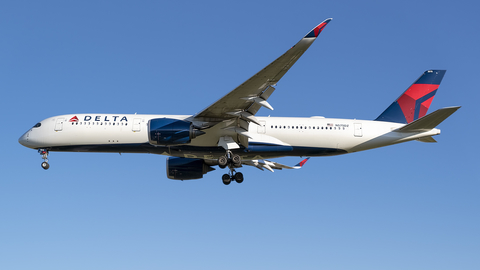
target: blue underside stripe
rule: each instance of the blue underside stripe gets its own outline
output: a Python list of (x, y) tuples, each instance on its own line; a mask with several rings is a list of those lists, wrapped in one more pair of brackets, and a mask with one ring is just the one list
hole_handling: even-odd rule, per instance
[[(200, 157), (207, 155), (217, 157), (225, 154), (225, 150), (220, 147), (200, 147), (187, 145), (177, 146), (154, 146), (147, 143), (141, 144), (115, 144), (93, 145), (64, 146), (50, 147), (48, 149), (49, 151), (70, 152), (95, 152), (118, 153), (145, 153), (162, 154), (167, 153), (173, 156), (183, 157), (186, 155), (194, 155)], [(284, 146), (272, 144), (256, 143), (251, 143), (248, 148), (242, 148), (234, 150), (233, 153), (248, 157), (261, 156), (265, 158), (271, 157), (292, 156), (327, 156), (344, 154), (348, 153), (345, 150), (332, 148), (299, 147), (295, 146)]]

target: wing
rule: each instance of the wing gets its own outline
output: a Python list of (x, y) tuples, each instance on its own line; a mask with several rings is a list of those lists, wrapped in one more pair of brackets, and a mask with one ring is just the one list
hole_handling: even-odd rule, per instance
[(242, 161), (242, 164), (250, 166), (254, 166), (263, 171), (265, 169), (270, 170), (268, 171), (274, 172), (273, 169), (279, 169), (277, 170), (288, 169), (298, 169), (302, 168), (304, 164), (308, 161), (309, 158), (306, 158), (296, 165), (292, 167), (293, 166), (289, 166), (285, 165), (279, 163), (266, 160), (246, 160)]
[(256, 74), (223, 97), (202, 111), (192, 117), (198, 127), (203, 129), (211, 127), (223, 122), (225, 132), (219, 135), (219, 139), (223, 136), (228, 136), (223, 140), (230, 140), (230, 138), (246, 147), (248, 146), (248, 126), (250, 122), (260, 125), (259, 121), (254, 116), (262, 106), (267, 108), (273, 110), (272, 106), (266, 101), (275, 89), (274, 86), (302, 55), (307, 50), (331, 19), (327, 19), (314, 28), (295, 45), (285, 53)]

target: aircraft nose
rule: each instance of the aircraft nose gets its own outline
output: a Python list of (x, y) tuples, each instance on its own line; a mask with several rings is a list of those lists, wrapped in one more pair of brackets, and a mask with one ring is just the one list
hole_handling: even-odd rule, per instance
[(21, 136), (18, 140), (19, 143), (24, 146), (27, 147), (31, 148), (31, 144), (29, 142), (29, 135), (30, 131), (27, 131), (26, 133)]

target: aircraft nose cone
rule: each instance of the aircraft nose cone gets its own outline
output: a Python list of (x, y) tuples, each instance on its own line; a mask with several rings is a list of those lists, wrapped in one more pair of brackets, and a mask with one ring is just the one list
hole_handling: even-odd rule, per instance
[(29, 132), (31, 131), (27, 131), (26, 133), (21, 136), (18, 140), (19, 143), (24, 146), (27, 147), (31, 148), (31, 146), (29, 142)]
[(25, 144), (27, 140), (26, 133), (22, 135), (18, 140), (18, 141), (21, 145), (25, 146)]

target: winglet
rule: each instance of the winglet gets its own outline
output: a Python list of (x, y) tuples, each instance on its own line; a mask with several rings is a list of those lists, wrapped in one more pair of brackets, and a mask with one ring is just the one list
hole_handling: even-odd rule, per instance
[(305, 163), (311, 158), (309, 157), (307, 158), (306, 158), (292, 168), (297, 169), (298, 169), (302, 168)]
[(329, 22), (333, 19), (332, 18), (328, 18), (318, 25), (308, 33), (305, 37), (306, 38), (314, 38), (318, 37), (318, 36)]

